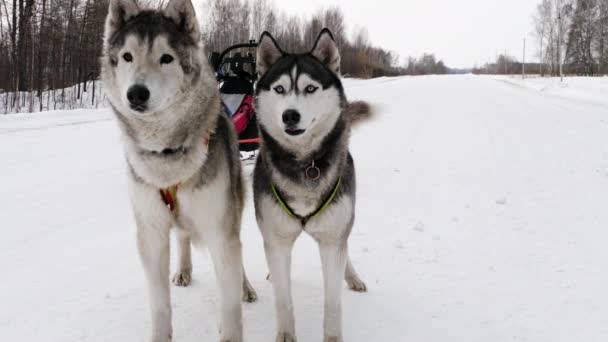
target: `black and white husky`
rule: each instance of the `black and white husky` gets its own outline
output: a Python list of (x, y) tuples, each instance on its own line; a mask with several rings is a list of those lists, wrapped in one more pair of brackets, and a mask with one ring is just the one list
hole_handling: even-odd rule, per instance
[(214, 76), (206, 61), (200, 41), (200, 31), (191, 0), (171, 0), (163, 11), (141, 10), (134, 0), (111, 0), (105, 30), (102, 79), (122, 133), (126, 158), (129, 168), (129, 186), (137, 227), (138, 247), (148, 283), (152, 322), (151, 342), (170, 342), (172, 333), (170, 290), (169, 284), (170, 228), (177, 227), (179, 264), (172, 281), (178, 286), (187, 286), (191, 279), (191, 241), (196, 245), (207, 244), (214, 264), (219, 285), (221, 313), (220, 341), (242, 342), (242, 319), (241, 298), (251, 302), (257, 297), (243, 273), (240, 235), (241, 215), (243, 207), (243, 187), (236, 133), (221, 104)]
[(325, 287), (324, 342), (342, 342), (341, 284), (344, 278), (350, 288), (357, 291), (366, 291), (366, 285), (359, 279), (348, 256), (348, 238), (354, 223), (355, 211), (355, 167), (348, 148), (351, 126), (354, 121), (369, 113), (365, 104), (348, 104), (339, 76), (340, 55), (331, 33), (326, 29), (321, 32), (311, 53), (291, 54), (283, 52), (269, 33), (265, 32), (260, 39), (257, 55), (257, 68), (261, 75), (256, 92), (256, 109), (262, 142), (254, 173), (254, 195), (257, 220), (264, 239), (265, 251), (274, 289), (278, 330), (276, 342), (296, 341), (290, 278), (291, 251), (295, 241), (302, 232), (308, 233), (319, 243)]

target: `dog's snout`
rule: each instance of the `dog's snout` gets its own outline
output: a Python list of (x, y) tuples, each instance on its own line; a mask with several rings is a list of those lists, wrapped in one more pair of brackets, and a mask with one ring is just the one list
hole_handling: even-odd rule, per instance
[(284, 124), (289, 127), (291, 126), (295, 126), (300, 122), (301, 116), (296, 110), (287, 110), (283, 113), (282, 117)]
[(131, 105), (135, 109), (142, 107), (146, 104), (150, 97), (150, 92), (146, 86), (140, 85), (133, 85), (128, 89), (127, 94), (127, 98)]

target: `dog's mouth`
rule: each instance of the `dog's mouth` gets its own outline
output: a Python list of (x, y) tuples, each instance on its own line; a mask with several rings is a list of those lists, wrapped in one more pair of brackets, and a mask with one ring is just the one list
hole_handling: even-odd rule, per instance
[(287, 128), (286, 127), (285, 131), (288, 135), (293, 136), (298, 136), (303, 134), (306, 130), (303, 129)]
[(147, 105), (143, 104), (135, 105), (131, 104), (130, 107), (133, 110), (137, 112), (142, 113), (146, 112), (148, 108)]

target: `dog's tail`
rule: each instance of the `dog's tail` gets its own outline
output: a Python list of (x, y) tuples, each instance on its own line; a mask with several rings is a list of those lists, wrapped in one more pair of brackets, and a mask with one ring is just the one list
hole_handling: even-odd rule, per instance
[(363, 101), (355, 101), (353, 102), (349, 102), (343, 113), (350, 125), (355, 125), (368, 120), (374, 116), (373, 109), (371, 105), (367, 102)]

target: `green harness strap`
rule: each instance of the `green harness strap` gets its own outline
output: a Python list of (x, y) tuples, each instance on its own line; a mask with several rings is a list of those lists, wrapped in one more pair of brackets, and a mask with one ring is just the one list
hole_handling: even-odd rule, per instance
[(320, 207), (312, 213), (308, 215), (303, 217), (295, 213), (280, 196), (273, 183), (271, 183), (271, 188), (274, 195), (277, 201), (284, 211), (291, 217), (296, 218), (301, 220), (303, 225), (311, 218), (318, 216), (331, 204), (338, 192), (342, 182), (342, 177), (339, 177), (337, 182), (333, 190), (326, 199)]

